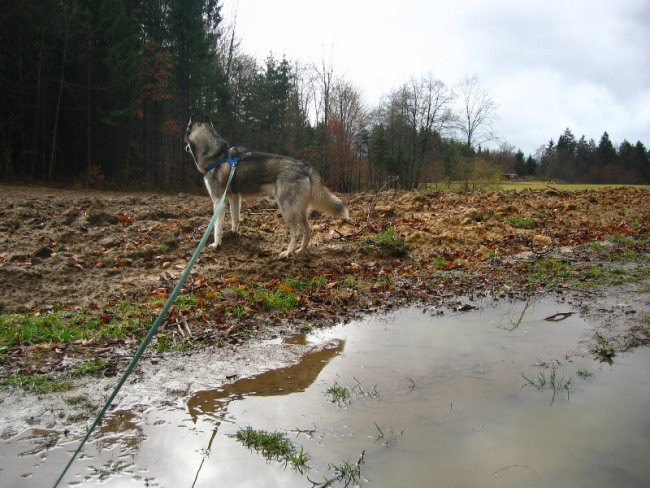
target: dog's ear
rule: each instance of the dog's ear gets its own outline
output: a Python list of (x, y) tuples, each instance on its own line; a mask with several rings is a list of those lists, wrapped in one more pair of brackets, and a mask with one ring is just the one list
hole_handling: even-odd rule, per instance
[(193, 121), (192, 122), (193, 117), (193, 113), (192, 115), (191, 113), (187, 124), (186, 130), (186, 134), (190, 132)]

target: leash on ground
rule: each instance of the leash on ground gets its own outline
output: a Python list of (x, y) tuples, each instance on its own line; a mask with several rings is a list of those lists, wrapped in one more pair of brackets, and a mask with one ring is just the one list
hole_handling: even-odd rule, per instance
[(176, 298), (180, 292), (192, 269), (201, 251), (205, 245), (216, 222), (224, 206), (227, 191), (230, 186), (236, 168), (236, 164), (231, 166), (229, 175), (224, 192), (200, 241), (185, 269), (179, 278), (177, 283), (163, 307), (121, 378), (89, 429), (62, 472), (52, 487), (57, 488), (71, 466), (94, 430), (100, 423), (108, 409), (131, 373), (160, 326), (163, 322), (168, 312)]

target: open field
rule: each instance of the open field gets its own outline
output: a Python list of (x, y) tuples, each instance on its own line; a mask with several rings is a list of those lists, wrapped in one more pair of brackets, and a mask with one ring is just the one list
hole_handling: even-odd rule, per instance
[(556, 189), (562, 191), (582, 191), (589, 190), (594, 191), (606, 189), (626, 189), (630, 188), (637, 189), (650, 190), (650, 185), (628, 185), (606, 184), (573, 184), (549, 182), (537, 181), (515, 181), (511, 182), (499, 182), (499, 188), (503, 190), (542, 190), (550, 188)]

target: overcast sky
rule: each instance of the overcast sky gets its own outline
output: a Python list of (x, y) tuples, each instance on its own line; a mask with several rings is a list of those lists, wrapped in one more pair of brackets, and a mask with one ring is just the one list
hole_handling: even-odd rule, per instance
[(223, 0), (223, 14), (227, 23), (237, 17), (237, 32), (245, 52), (263, 60), (271, 52), (277, 57), (319, 63), (325, 58), (333, 65), (335, 72), (355, 85), (369, 107), (376, 105), (380, 98), (410, 79), (430, 74), (451, 86), (463, 77), (476, 75), (498, 104), (499, 121), (494, 125), (498, 137), (529, 154), (553, 137), (554, 141), (568, 126), (577, 138), (583, 134), (597, 143), (605, 130), (616, 145), (625, 139), (650, 145), (650, 0), (406, 0), (385, 2), (366, 0), (331, 0), (316, 2), (304, 0)]

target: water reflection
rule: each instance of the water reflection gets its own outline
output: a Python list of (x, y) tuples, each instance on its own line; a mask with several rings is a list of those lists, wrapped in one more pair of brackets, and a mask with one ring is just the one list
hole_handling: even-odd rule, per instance
[(297, 392), (302, 392), (312, 384), (329, 361), (344, 351), (345, 341), (336, 339), (323, 348), (311, 351), (304, 355), (298, 363), (284, 368), (267, 371), (257, 376), (241, 379), (217, 389), (200, 391), (191, 396), (188, 402), (188, 409), (192, 420), (196, 422), (200, 414), (217, 414), (220, 419), (225, 415), (228, 404), (233, 401), (249, 396), (273, 396), (286, 395)]

